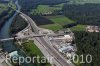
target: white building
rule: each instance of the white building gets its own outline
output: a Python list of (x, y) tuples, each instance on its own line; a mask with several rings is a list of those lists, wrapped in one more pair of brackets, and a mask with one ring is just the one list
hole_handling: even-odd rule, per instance
[(63, 47), (59, 49), (59, 52), (64, 53), (70, 52), (74, 51), (74, 50), (73, 46), (66, 46), (68, 47)]
[(72, 42), (73, 41), (73, 37), (69, 35), (63, 35), (65, 36), (53, 38), (53, 40), (61, 40), (65, 42), (65, 43), (68, 42)]

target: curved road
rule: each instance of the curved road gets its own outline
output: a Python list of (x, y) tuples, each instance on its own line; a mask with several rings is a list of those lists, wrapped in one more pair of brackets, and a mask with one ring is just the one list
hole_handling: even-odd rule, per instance
[[(52, 56), (53, 54), (54, 59), (58, 62), (60, 62), (58, 63), (62, 66), (74, 66), (71, 62), (71, 64), (66, 62), (68, 61), (62, 56), (61, 55), (60, 53), (51, 46), (49, 46), (51, 45), (47, 43), (43, 37), (36, 37), (35, 39), (37, 39), (38, 38), (39, 42), (48, 49), (48, 51)], [(40, 31), (38, 27), (35, 23), (30, 17), (25, 14), (21, 12), (19, 13), (25, 17), (26, 20), (27, 18), (27, 20), (36, 34), (39, 34), (39, 30)]]

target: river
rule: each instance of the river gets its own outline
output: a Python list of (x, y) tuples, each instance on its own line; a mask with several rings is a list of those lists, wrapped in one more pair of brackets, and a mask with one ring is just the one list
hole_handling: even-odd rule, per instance
[[(7, 38), (11, 37), (10, 32), (10, 27), (12, 22), (14, 18), (18, 13), (16, 11), (13, 16), (7, 21), (5, 23), (1, 29), (0, 32), (0, 38), (3, 38), (1, 39), (6, 38)], [(21, 56), (25, 56), (23, 57), (27, 56), (19, 49), (21, 48), (18, 49), (15, 45), (13, 41), (7, 41), (2, 43), (3, 45), (3, 50), (9, 53), (16, 51), (18, 51), (18, 54)], [(18, 3), (18, 0), (15, 2), (15, 3), (17, 7), (17, 10), (19, 10), (19, 12), (21, 8)], [(27, 63), (23, 63), (23, 66), (34, 66), (32, 63), (28, 64)]]
[[(0, 38), (3, 38), (1, 39), (6, 38), (12, 37), (10, 35), (10, 27), (12, 22), (14, 18), (17, 14), (17, 12), (15, 12), (13, 16), (7, 21), (5, 23), (1, 29), (0, 32)], [(3, 43), (3, 49), (8, 52), (11, 52), (16, 50), (16, 48), (12, 41), (7, 41)], [(18, 1), (15, 2), (15, 3), (17, 7), (17, 10), (20, 10), (22, 8), (18, 5)]]

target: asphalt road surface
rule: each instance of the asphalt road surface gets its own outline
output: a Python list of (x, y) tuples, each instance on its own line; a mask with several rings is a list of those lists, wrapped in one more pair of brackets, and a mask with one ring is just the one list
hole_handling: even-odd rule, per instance
[[(58, 63), (62, 66), (73, 66), (73, 64), (71, 64), (67, 63), (67, 60), (62, 56), (51, 46), (47, 43), (43, 37), (35, 37), (38, 38), (40, 43), (47, 48), (48, 52), (52, 55), (53, 55), (54, 59), (58, 62), (60, 62)], [(39, 30), (37, 26), (33, 20), (29, 17), (26, 15), (22, 13), (22, 14), (27, 20), (30, 24), (32, 28), (36, 34), (39, 34)]]

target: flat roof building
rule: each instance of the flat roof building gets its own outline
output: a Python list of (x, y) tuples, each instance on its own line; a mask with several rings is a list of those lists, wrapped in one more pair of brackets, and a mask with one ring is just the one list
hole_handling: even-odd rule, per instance
[(73, 46), (66, 46), (68, 47), (63, 47), (59, 49), (59, 52), (65, 53), (74, 51), (74, 50)]

